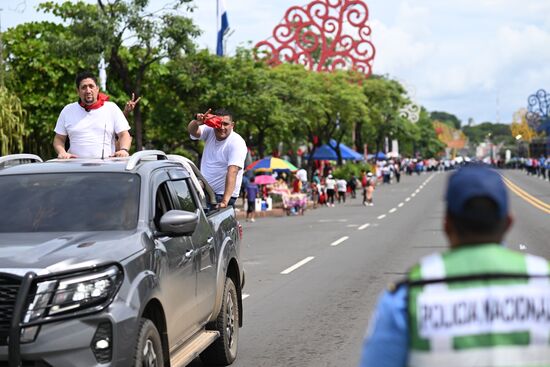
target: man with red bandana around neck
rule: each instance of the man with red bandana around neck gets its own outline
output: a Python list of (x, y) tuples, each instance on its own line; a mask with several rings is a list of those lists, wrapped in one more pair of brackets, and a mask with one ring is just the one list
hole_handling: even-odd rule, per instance
[[(129, 131), (130, 127), (124, 114), (116, 104), (108, 101), (109, 97), (104, 94), (100, 93), (96, 77), (91, 72), (84, 72), (77, 75), (76, 83), (79, 101), (66, 105), (60, 114), (54, 130), (56, 134), (53, 141), (53, 146), (59, 159), (82, 158), (128, 157), (132, 140)], [(70, 142), (70, 147), (68, 151), (65, 150), (65, 143), (68, 135)], [(117, 150), (115, 150), (115, 135), (118, 136)]]

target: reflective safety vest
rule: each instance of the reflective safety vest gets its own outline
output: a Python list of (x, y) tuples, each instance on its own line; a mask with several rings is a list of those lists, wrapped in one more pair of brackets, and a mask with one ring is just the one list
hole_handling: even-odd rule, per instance
[(463, 246), (443, 254), (434, 254), (423, 259), (409, 273), (408, 311), (410, 339), (409, 366), (420, 367), (485, 366), (550, 366), (550, 265), (548, 261), (539, 257), (512, 251), (497, 244)]

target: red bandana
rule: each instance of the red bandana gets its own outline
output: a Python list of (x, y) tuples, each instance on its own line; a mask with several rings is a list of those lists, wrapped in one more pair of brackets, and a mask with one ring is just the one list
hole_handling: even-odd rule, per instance
[(213, 128), (218, 128), (218, 129), (222, 127), (223, 117), (210, 114), (208, 114), (204, 116), (204, 123), (208, 126), (212, 127)]
[(107, 95), (102, 93), (98, 93), (98, 98), (96, 102), (90, 105), (87, 105), (80, 100), (79, 101), (79, 105), (85, 109), (88, 113), (91, 110), (97, 109), (103, 106), (105, 101), (108, 101), (110, 97)]

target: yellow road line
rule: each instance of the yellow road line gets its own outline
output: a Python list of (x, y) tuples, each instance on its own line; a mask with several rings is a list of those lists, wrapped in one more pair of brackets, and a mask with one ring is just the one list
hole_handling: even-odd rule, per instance
[(531, 195), (522, 189), (510, 180), (507, 178), (501, 175), (505, 183), (510, 190), (530, 204), (548, 214), (550, 214), (550, 205)]

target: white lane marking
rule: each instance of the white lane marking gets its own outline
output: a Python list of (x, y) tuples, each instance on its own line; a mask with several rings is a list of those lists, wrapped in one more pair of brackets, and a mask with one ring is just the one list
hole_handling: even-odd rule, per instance
[(389, 213), (393, 213), (397, 211), (397, 208), (393, 208), (389, 210)]
[(331, 246), (337, 246), (342, 243), (348, 239), (349, 239), (349, 236), (345, 236), (337, 240), (332, 243), (331, 242)]
[(409, 198), (408, 196), (405, 200), (405, 202), (407, 202), (411, 200), (410, 196)]
[(415, 194), (418, 194), (420, 191), (418, 188), (415, 192)]
[(416, 195), (416, 193), (414, 193), (410, 195), (412, 196), (410, 197), (415, 197)]
[(378, 219), (382, 219), (386, 217), (386, 215), (384, 214), (381, 215), (376, 218)]
[(355, 224), (349, 224), (347, 225), (346, 226), (346, 227), (351, 228), (357, 227), (359, 225)]
[(242, 295), (242, 300), (243, 300), (249, 297), (251, 295), (244, 293)]
[(309, 262), (315, 258), (311, 256), (304, 259), (292, 266), (282, 271), (280, 274), (286, 275), (290, 273)]
[(402, 202), (398, 204), (398, 207), (403, 207), (404, 205), (404, 203)]
[(358, 226), (358, 230), (362, 230), (370, 226), (370, 223), (365, 223), (367, 224), (361, 225), (359, 228)]

